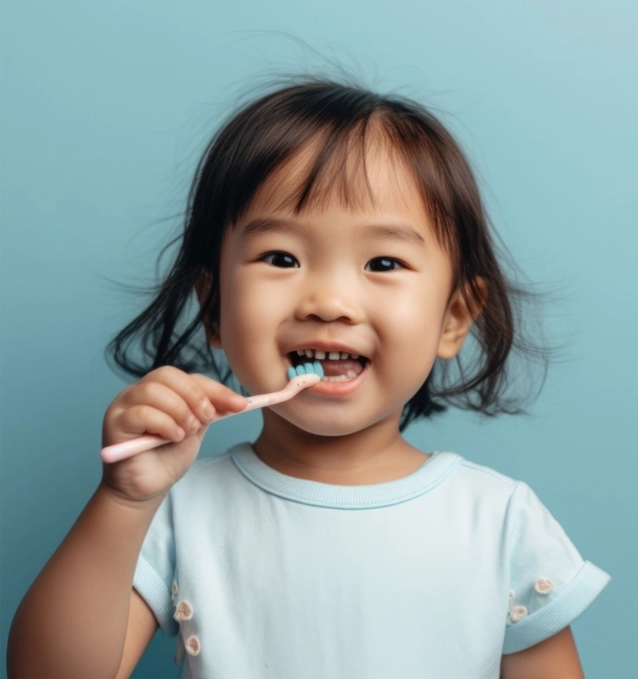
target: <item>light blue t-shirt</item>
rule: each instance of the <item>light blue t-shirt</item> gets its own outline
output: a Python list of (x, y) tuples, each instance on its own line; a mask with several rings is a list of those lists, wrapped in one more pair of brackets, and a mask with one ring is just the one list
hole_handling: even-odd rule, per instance
[(154, 612), (165, 634), (178, 636), (177, 661), (182, 664), (181, 678), (222, 679), (388, 679), (395, 676), (404, 679), (498, 679), (502, 654), (514, 653), (538, 643), (572, 623), (594, 600), (611, 579), (607, 573), (584, 559), (529, 486), (451, 452), (435, 452), (416, 472), (398, 480), (373, 485), (347, 486), (326, 484), (287, 476), (264, 464), (248, 443), (241, 443), (222, 456), (197, 460), (164, 500), (145, 539), (133, 583)]

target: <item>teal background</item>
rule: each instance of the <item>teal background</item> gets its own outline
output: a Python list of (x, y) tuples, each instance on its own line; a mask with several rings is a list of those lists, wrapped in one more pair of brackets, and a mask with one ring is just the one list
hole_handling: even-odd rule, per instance
[[(562, 525), (583, 556), (611, 574), (613, 582), (572, 626), (587, 677), (634, 676), (638, 602), (635, 584), (637, 545), (635, 412), (636, 261), (638, 73), (637, 40), (638, 4), (626, 0), (513, 2), (509, 0), (393, 2), (343, 0), (318, 3), (242, 0), (231, 3), (155, 0), (95, 2), (13, 0), (2, 7), (2, 340), (1, 344), (2, 654), (14, 611), (32, 581), (63, 538), (100, 480), (101, 424), (105, 409), (127, 383), (109, 371), (101, 354), (108, 340), (142, 308), (143, 300), (123, 293), (105, 278), (127, 283), (152, 283), (156, 256), (177, 227), (194, 165), (217, 121), (260, 74), (323, 66), (320, 54), (357, 68), (371, 85), (417, 97), (436, 108), (463, 144), (482, 179), (494, 224), (529, 279), (558, 294), (545, 306), (547, 337), (570, 342), (561, 362), (554, 365), (530, 417), (504, 417), (485, 423), (464, 412), (449, 413), (434, 424), (414, 425), (407, 438), (427, 450), (451, 450), (530, 484)], [(217, 424), (204, 443), (202, 455), (223, 451), (231, 443), (257, 435), (260, 415), (252, 414)], [(156, 636), (133, 677), (155, 679), (174, 676), (173, 641)]]

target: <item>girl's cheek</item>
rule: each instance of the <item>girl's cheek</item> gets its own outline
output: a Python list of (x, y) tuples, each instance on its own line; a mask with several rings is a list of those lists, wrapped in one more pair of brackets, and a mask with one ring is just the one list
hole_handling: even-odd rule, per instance
[(269, 285), (247, 276), (239, 277), (229, 280), (222, 301), (221, 328), (222, 344), (231, 369), (242, 384), (253, 393), (272, 391), (281, 388), (281, 369), (277, 346), (277, 330), (282, 321), (282, 296)]
[(422, 295), (404, 295), (400, 302), (389, 305), (385, 322), (378, 326), (377, 331), (382, 349), (381, 359), (392, 357), (388, 364), (388, 369), (392, 371), (406, 383), (414, 382), (420, 386), (430, 372), (435, 360), (440, 335), (441, 313), (431, 302)]
[(372, 307), (376, 322), (378, 334), (390, 344), (396, 347), (403, 347), (411, 345), (425, 345), (432, 336), (437, 332), (440, 321), (435, 310), (423, 295), (405, 294), (392, 295), (388, 300), (377, 297)]

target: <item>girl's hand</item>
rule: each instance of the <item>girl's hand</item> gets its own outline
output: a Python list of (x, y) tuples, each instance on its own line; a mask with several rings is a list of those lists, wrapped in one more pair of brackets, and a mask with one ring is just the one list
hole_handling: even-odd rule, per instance
[(166, 493), (186, 472), (197, 456), (209, 424), (216, 412), (239, 412), (247, 406), (247, 399), (215, 381), (201, 374), (190, 374), (171, 366), (164, 366), (150, 372), (137, 382), (124, 389), (108, 407), (103, 422), (102, 447), (108, 446), (148, 434), (156, 434), (172, 442), (112, 464), (103, 464), (102, 483), (125, 500), (144, 501)]

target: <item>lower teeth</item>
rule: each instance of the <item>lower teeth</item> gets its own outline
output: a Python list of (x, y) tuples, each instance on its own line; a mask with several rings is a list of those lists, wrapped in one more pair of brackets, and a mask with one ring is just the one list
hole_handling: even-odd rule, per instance
[(350, 370), (345, 374), (334, 376), (324, 376), (321, 381), (338, 382), (348, 381), (352, 379), (358, 376), (354, 371)]

